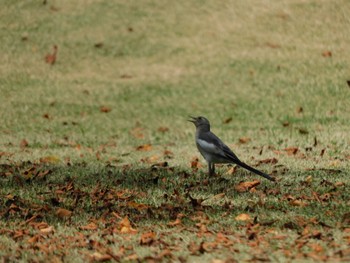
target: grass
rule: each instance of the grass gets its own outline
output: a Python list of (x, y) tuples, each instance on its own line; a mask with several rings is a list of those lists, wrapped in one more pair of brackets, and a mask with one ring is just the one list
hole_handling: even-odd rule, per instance
[[(48, 257), (63, 261), (103, 260), (113, 256), (115, 260), (163, 261), (266, 260), (277, 261), (348, 260), (349, 230), (348, 210), (349, 202), (348, 178), (350, 149), (349, 102), (346, 82), (349, 78), (349, 19), (345, 11), (350, 4), (346, 1), (252, 1), (224, 3), (204, 1), (166, 3), (161, 1), (95, 1), (3, 2), (0, 11), (1, 33), (0, 98), (1, 124), (0, 128), (1, 222), (0, 255), (11, 261), (44, 261)], [(242, 160), (274, 175), (278, 181), (277, 185), (264, 181), (250, 191), (240, 193), (236, 187), (242, 181), (255, 181), (257, 177), (240, 169), (231, 175), (225, 165), (219, 168), (220, 178), (207, 178), (205, 165), (194, 145), (194, 126), (186, 121), (188, 115), (202, 115), (211, 120), (212, 130), (228, 144)], [(51, 52), (53, 44), (59, 46), (55, 65), (45, 63), (44, 56)], [(138, 233), (123, 233), (120, 222), (126, 216)], [(152, 230), (156, 233), (149, 243), (140, 244), (141, 235)], [(191, 168), (191, 160), (198, 156), (202, 165), (199, 170)], [(56, 214), (59, 207), (73, 212), (68, 217)], [(243, 213), (251, 215), (248, 221), (238, 221), (235, 217)], [(147, 151), (137, 151), (136, 147), (147, 144), (153, 147)], [(152, 168), (152, 164), (167, 161), (168, 167)], [(277, 164), (257, 164), (261, 161), (277, 158)], [(297, 147), (295, 155), (284, 151), (288, 147)], [(93, 229), (80, 228), (92, 222), (98, 226)], [(51, 226), (55, 229), (46, 234), (40, 230)], [(251, 138), (247, 144), (238, 142), (243, 137)], [(102, 112), (101, 107), (108, 107), (112, 111)], [(30, 239), (40, 235), (40, 240)]]

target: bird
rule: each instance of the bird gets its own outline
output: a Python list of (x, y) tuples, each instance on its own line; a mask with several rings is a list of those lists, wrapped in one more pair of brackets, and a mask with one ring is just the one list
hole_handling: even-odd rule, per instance
[(215, 134), (211, 132), (210, 127), (210, 123), (207, 118), (201, 116), (197, 117), (190, 116), (189, 122), (191, 122), (195, 125), (196, 129), (195, 140), (197, 148), (208, 164), (208, 168), (209, 176), (215, 175), (215, 164), (222, 163), (233, 163), (252, 172), (265, 178), (271, 181), (275, 181), (275, 178), (252, 167), (243, 162), (233, 153), (231, 149), (218, 138)]

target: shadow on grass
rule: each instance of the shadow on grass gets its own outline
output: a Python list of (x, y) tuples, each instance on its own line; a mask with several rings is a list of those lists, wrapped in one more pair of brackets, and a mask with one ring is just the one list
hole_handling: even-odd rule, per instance
[[(347, 208), (346, 200), (350, 197), (348, 192), (343, 190), (345, 186), (340, 183), (334, 183), (334, 175), (345, 180), (346, 174), (342, 171), (291, 171), (276, 184), (263, 179), (259, 185), (239, 192), (236, 187), (240, 182), (261, 179), (247, 174), (242, 170), (238, 170), (234, 175), (209, 178), (204, 173), (171, 167), (164, 163), (145, 168), (102, 166), (95, 166), (84, 163), (68, 166), (64, 166), (49, 164), (35, 164), (28, 162), (15, 165), (0, 165), (1, 195), (0, 214), (3, 219), (10, 220), (44, 220), (51, 223), (67, 220), (82, 224), (92, 219), (103, 218), (113, 215), (123, 217), (128, 216), (133, 222), (144, 223), (150, 223), (156, 220), (167, 222), (175, 220), (180, 216), (192, 216), (199, 212), (205, 213), (209, 216), (220, 221), (223, 215), (235, 216), (242, 213), (251, 214), (255, 223), (292, 227), (296, 226), (290, 219), (288, 215), (296, 213), (306, 218), (315, 217), (326, 225), (333, 224), (342, 220)], [(331, 219), (323, 212), (327, 210), (332, 210), (333, 215)]]

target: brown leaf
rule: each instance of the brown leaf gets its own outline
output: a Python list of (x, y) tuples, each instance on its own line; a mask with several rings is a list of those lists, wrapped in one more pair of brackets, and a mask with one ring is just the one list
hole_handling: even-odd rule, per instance
[(138, 127), (134, 127), (130, 132), (130, 134), (134, 137), (138, 139), (143, 139), (144, 137), (144, 135), (142, 131), (143, 131), (143, 128), (136, 126)]
[(173, 151), (172, 153), (170, 150), (164, 150), (163, 154), (164, 156), (164, 158), (170, 159), (174, 157)]
[(100, 254), (102, 253), (95, 251), (97, 252), (94, 252), (91, 256), (92, 260), (94, 261), (101, 262), (110, 261), (112, 258), (112, 256), (108, 254)]
[(82, 226), (79, 228), (82, 230), (95, 230), (99, 227), (93, 222), (92, 222), (84, 226)]
[(123, 218), (119, 223), (120, 232), (126, 234), (136, 234), (137, 232), (137, 230), (132, 227), (130, 222), (127, 216)]
[(264, 44), (268, 47), (272, 48), (273, 49), (279, 48), (282, 47), (278, 44), (269, 42), (267, 42)]
[(72, 214), (72, 212), (66, 209), (62, 208), (58, 208), (56, 211), (56, 216), (60, 217), (61, 218), (67, 218), (71, 216)]
[(152, 232), (143, 233), (141, 236), (140, 241), (140, 245), (148, 245), (148, 246), (152, 244), (155, 240), (156, 236), (156, 233), (151, 231)]
[(157, 128), (158, 132), (164, 133), (169, 131), (169, 128), (167, 127), (161, 127), (163, 126), (159, 127), (158, 130)]
[(196, 157), (194, 157), (191, 161), (191, 168), (194, 169), (198, 169), (202, 167), (201, 163), (200, 163), (198, 158)]
[(167, 225), (170, 226), (174, 227), (173, 226), (181, 225), (182, 223), (181, 219), (180, 218), (176, 218), (176, 220), (168, 223)]
[(107, 113), (111, 111), (112, 109), (109, 107), (105, 106), (101, 106), (100, 108), (100, 112)]
[(43, 118), (48, 119), (52, 119), (52, 118), (48, 113), (44, 113), (46, 114), (43, 114)]
[(282, 123), (283, 127), (287, 127), (291, 124), (287, 121), (285, 121)]
[(328, 50), (326, 50), (322, 52), (322, 56), (325, 57), (332, 57), (332, 52)]
[(37, 173), (36, 178), (39, 179), (45, 179), (48, 174), (52, 173), (52, 170), (43, 170), (45, 171), (41, 171)]
[(252, 188), (255, 187), (260, 184), (260, 181), (258, 180), (254, 180), (256, 181), (246, 182), (242, 182), (235, 186), (236, 191), (240, 192), (244, 192), (248, 191)]
[(157, 155), (153, 155), (145, 158), (142, 158), (140, 161), (144, 163), (148, 163), (153, 164), (159, 160), (159, 156)]
[(233, 175), (237, 170), (237, 166), (232, 166), (227, 170), (226, 174), (229, 175)]
[(152, 145), (150, 144), (143, 144), (145, 145), (141, 145), (137, 147), (136, 146), (136, 150), (141, 151), (151, 151), (152, 149)]
[(322, 158), (326, 150), (325, 148), (321, 150), (320, 155)]
[(300, 134), (304, 134), (304, 135), (309, 133), (309, 131), (307, 129), (303, 128), (298, 128)]
[(256, 164), (257, 166), (261, 164), (274, 164), (278, 163), (278, 159), (274, 158), (267, 158), (269, 159), (259, 160), (257, 164)]
[(251, 219), (250, 215), (243, 213), (235, 217), (235, 220), (238, 221), (250, 221)]
[(228, 117), (230, 118), (226, 118), (223, 122), (224, 124), (228, 124), (229, 123), (232, 121), (232, 117)]
[(94, 47), (98, 48), (102, 48), (104, 45), (104, 43), (102, 42), (97, 42), (99, 43), (95, 43), (94, 46)]
[(40, 233), (45, 234), (49, 234), (54, 232), (54, 227), (52, 226), (48, 226), (48, 227), (40, 229)]
[(57, 52), (58, 48), (57, 45), (54, 45), (53, 48), (53, 53), (50, 54), (50, 53), (45, 56), (45, 59), (46, 63), (51, 64), (49, 65), (54, 65), (56, 61), (57, 57)]
[(27, 140), (26, 139), (22, 139), (20, 143), (20, 148), (25, 148), (29, 146), (29, 144)]
[(130, 79), (133, 77), (131, 75), (127, 74), (122, 74), (120, 77), (120, 78), (125, 79)]
[(295, 155), (299, 150), (299, 148), (297, 147), (288, 147), (283, 150), (289, 155)]
[(303, 107), (299, 106), (296, 111), (298, 112), (296, 113), (302, 113), (303, 111)]
[(28, 239), (27, 242), (30, 243), (37, 243), (39, 241), (40, 237), (40, 235), (34, 235), (34, 236)]
[(251, 138), (247, 137), (243, 137), (239, 138), (239, 143), (243, 144), (247, 143), (251, 141)]
[(347, 80), (347, 84), (349, 88), (350, 86), (350, 80)]

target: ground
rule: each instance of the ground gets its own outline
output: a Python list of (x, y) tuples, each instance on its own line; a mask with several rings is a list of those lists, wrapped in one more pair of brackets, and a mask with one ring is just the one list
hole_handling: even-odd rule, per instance
[[(0, 232), (0, 255), (5, 261), (38, 262), (130, 261), (222, 262), (263, 261), (281, 262), (350, 261), (349, 120), (350, 47), (348, 1), (285, 0), (281, 1), (103, 1), (95, 0), (49, 1), (13, 1), (1, 3), (0, 16), (1, 25), (0, 105), (1, 117), (0, 134)], [(189, 115), (208, 117), (213, 131), (245, 162), (274, 176), (277, 182), (273, 183), (234, 166), (218, 164), (216, 177), (208, 177), (206, 164), (194, 145), (194, 125), (187, 121)]]

